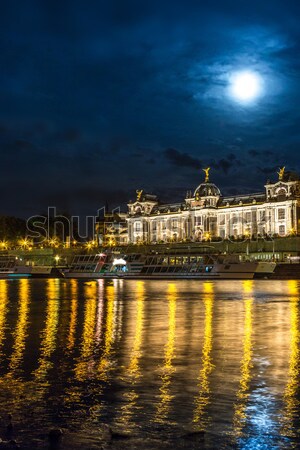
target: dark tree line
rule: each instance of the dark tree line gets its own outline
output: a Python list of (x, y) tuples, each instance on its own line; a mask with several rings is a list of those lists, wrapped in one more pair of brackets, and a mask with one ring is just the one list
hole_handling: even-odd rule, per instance
[(13, 240), (24, 237), (26, 234), (26, 221), (23, 219), (18, 218), (10, 216), (0, 216), (0, 240)]

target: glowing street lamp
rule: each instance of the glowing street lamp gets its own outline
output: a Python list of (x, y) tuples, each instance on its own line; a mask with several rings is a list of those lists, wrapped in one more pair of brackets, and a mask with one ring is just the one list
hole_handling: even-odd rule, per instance
[(52, 247), (58, 247), (58, 242), (57, 238), (52, 238), (48, 240), (48, 244)]
[(2, 240), (4, 241), (0, 241), (0, 249), (2, 250), (6, 250), (9, 248), (9, 244), (8, 241)]
[(85, 244), (85, 245), (88, 250), (90, 250), (94, 247), (96, 246), (96, 242), (93, 240), (88, 242)]
[(19, 242), (19, 244), (23, 250), (24, 248), (25, 250), (30, 248), (31, 247), (32, 249), (32, 242), (26, 238), (25, 239), (21, 239)]
[(291, 227), (293, 228), (290, 228), (289, 232), (290, 233), (288, 234), (292, 236), (296, 234), (295, 232), (295, 228)]
[(211, 239), (211, 233), (209, 232), (205, 232), (204, 234), (204, 238), (207, 242), (208, 241)]
[(57, 265), (60, 259), (60, 256), (58, 255), (57, 254), (54, 258), (56, 265)]

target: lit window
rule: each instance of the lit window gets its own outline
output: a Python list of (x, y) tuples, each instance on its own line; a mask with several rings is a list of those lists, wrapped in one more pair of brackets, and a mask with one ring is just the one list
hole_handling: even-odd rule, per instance
[(284, 225), (280, 225), (279, 228), (279, 234), (280, 236), (284, 236), (285, 234), (285, 226)]
[(260, 221), (265, 221), (265, 211), (264, 210), (259, 212), (260, 216)]
[(285, 218), (285, 209), (279, 209), (278, 212), (278, 220), (284, 220)]

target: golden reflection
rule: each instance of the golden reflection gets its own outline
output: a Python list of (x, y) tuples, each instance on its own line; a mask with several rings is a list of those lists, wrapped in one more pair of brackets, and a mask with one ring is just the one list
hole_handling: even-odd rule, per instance
[(103, 352), (99, 362), (98, 369), (98, 378), (104, 380), (102, 381), (107, 381), (107, 373), (109, 369), (110, 365), (111, 354), (114, 337), (114, 328), (115, 324), (114, 321), (115, 299), (115, 289), (114, 285), (108, 285), (106, 289), (107, 310), (107, 314), (105, 331), (103, 347)]
[(28, 279), (23, 279), (19, 281), (20, 285), (19, 290), (19, 299), (18, 318), (14, 335), (14, 340), (13, 351), (10, 362), (9, 367), (9, 371), (13, 374), (22, 362), (25, 346), (25, 341), (27, 334), (28, 322), (28, 318), (30, 298), (29, 281)]
[(44, 379), (48, 371), (53, 364), (50, 360), (51, 356), (55, 349), (56, 345), (56, 338), (58, 325), (59, 313), (60, 284), (59, 279), (51, 279), (51, 278), (47, 280), (47, 301), (46, 321), (44, 330), (42, 332), (42, 338), (40, 352), (39, 365), (35, 373), (35, 378), (39, 381)]
[(205, 309), (204, 340), (202, 352), (202, 367), (201, 367), (198, 379), (199, 392), (195, 402), (195, 409), (193, 419), (193, 423), (197, 424), (197, 427), (200, 431), (205, 429), (207, 424), (207, 420), (205, 420), (206, 409), (210, 402), (211, 389), (210, 386), (209, 377), (214, 367), (212, 363), (212, 359), (211, 355), (212, 349), (212, 331), (213, 309), (214, 296), (213, 285), (211, 282), (204, 282), (203, 289), (204, 287), (204, 296), (203, 300)]
[(75, 368), (75, 375), (77, 379), (82, 381), (86, 379), (87, 373), (92, 370), (92, 359), (94, 347), (95, 340), (94, 339), (94, 334), (96, 319), (97, 297), (97, 281), (92, 281), (85, 285), (85, 308), (84, 323), (81, 350), (80, 360)]
[(287, 281), (290, 304), (290, 347), (289, 364), (288, 381), (284, 393), (284, 400), (285, 406), (283, 412), (283, 434), (290, 437), (295, 437), (297, 432), (294, 422), (298, 415), (300, 403), (299, 398), (300, 359), (300, 355), (299, 346), (300, 342), (299, 323), (299, 289), (298, 282), (293, 280)]
[(252, 358), (252, 337), (253, 329), (252, 325), (253, 303), (253, 299), (251, 296), (253, 289), (253, 282), (249, 280), (243, 282), (243, 290), (245, 298), (244, 301), (245, 312), (243, 346), (243, 355), (240, 367), (241, 375), (235, 408), (233, 421), (234, 433), (236, 437), (240, 437), (242, 433), (242, 430), (246, 420), (246, 411), (247, 401), (250, 394), (249, 387), (251, 378)]
[(70, 279), (71, 287), (71, 309), (70, 320), (68, 338), (67, 343), (67, 347), (68, 351), (70, 351), (74, 348), (75, 340), (75, 334), (77, 322), (78, 297), (78, 281), (74, 279)]
[(138, 395), (133, 387), (139, 378), (141, 374), (140, 373), (140, 368), (139, 364), (142, 353), (141, 350), (143, 329), (144, 313), (144, 309), (145, 289), (143, 281), (137, 281), (136, 304), (137, 309), (136, 314), (135, 328), (135, 332), (133, 344), (131, 351), (131, 356), (128, 368), (126, 370), (126, 375), (130, 384), (132, 385), (132, 389), (124, 394), (124, 398), (126, 402), (122, 409), (121, 421), (126, 425), (128, 425), (133, 413), (134, 408), (136, 408), (136, 403), (138, 399)]
[(104, 306), (103, 307), (104, 301), (104, 280), (98, 280), (98, 301), (97, 314), (97, 318), (95, 334), (95, 341), (98, 347), (99, 343), (100, 345), (102, 333), (103, 320)]
[(175, 342), (176, 320), (176, 310), (177, 292), (177, 288), (175, 284), (169, 282), (167, 293), (169, 306), (168, 327), (168, 339), (165, 346), (164, 363), (161, 376), (162, 384), (160, 388), (160, 396), (159, 394), (160, 401), (158, 404), (155, 417), (155, 421), (162, 423), (164, 422), (168, 415), (170, 407), (170, 403), (174, 396), (170, 392), (171, 382), (172, 376), (176, 369), (173, 367), (173, 360), (175, 357)]
[(5, 331), (5, 325), (6, 317), (8, 306), (7, 307), (8, 301), (8, 288), (7, 290), (8, 285), (6, 280), (0, 280), (0, 356), (2, 355), (2, 351), (1, 350), (4, 339)]

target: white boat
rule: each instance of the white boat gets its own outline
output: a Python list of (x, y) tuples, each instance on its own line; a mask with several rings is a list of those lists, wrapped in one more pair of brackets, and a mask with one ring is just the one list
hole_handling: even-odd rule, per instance
[(5, 256), (0, 256), (0, 279), (28, 278), (45, 278), (61, 276), (61, 274), (56, 268), (52, 266), (48, 266), (31, 264), (22, 264), (22, 261), (13, 256), (3, 255)]
[(85, 279), (106, 278), (143, 279), (240, 279), (267, 278), (271, 276), (275, 269), (276, 263), (272, 262), (258, 261), (241, 261), (240, 255), (227, 255), (191, 254), (184, 253), (180, 254), (136, 254), (134, 253), (116, 257), (112, 254), (106, 254), (102, 253), (97, 255), (77, 255), (72, 261), (68, 269), (63, 272), (64, 278), (81, 278)]

